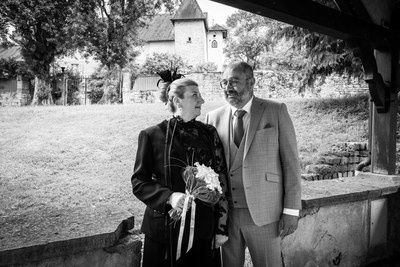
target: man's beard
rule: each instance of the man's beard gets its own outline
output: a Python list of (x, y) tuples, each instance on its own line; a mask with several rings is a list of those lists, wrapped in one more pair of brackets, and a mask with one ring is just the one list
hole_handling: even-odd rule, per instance
[(243, 102), (243, 98), (246, 92), (243, 92), (245, 91), (239, 93), (239, 92), (231, 90), (232, 91), (224, 91), (225, 98), (231, 105), (235, 106), (239, 105)]

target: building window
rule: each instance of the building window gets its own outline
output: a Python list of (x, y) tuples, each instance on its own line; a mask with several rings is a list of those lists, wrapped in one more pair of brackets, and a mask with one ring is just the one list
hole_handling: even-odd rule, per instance
[(211, 44), (212, 49), (213, 48), (217, 48), (218, 46), (217, 41), (215, 40), (213, 40)]
[(191, 43), (192, 42), (191, 37), (188, 37), (187, 43)]

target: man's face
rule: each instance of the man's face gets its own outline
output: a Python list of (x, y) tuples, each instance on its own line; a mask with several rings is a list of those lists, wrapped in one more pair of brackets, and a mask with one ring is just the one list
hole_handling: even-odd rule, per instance
[(224, 71), (221, 82), (221, 86), (224, 91), (225, 98), (228, 103), (236, 108), (241, 108), (250, 100), (253, 95), (254, 78), (240, 71), (233, 69), (228, 68)]

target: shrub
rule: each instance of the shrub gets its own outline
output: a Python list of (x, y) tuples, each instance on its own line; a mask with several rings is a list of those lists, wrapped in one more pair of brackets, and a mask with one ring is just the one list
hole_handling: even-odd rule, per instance
[(180, 56), (174, 54), (162, 53), (153, 53), (152, 55), (147, 57), (140, 71), (140, 73), (145, 74), (155, 74), (158, 72), (168, 69), (173, 69), (177, 68), (181, 70), (183, 69), (187, 69), (188, 67)]
[(209, 72), (216, 71), (218, 67), (217, 66), (214, 62), (203, 62), (205, 63), (200, 63), (195, 66), (193, 70), (193, 71), (198, 72)]
[[(120, 101), (119, 96), (120, 78), (119, 80), (120, 74), (120, 69), (117, 67), (110, 69), (106, 67), (100, 67), (98, 71), (94, 74), (93, 74), (88, 83), (89, 93), (88, 91), (88, 96), (93, 104), (97, 103), (101, 104), (106, 103), (117, 103)], [(107, 91), (107, 99), (106, 102), (103, 96)]]

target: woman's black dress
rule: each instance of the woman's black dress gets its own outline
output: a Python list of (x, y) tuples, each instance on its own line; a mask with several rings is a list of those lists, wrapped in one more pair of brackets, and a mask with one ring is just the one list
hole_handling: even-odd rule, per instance
[[(222, 143), (214, 127), (195, 120), (185, 122), (178, 116), (154, 126), (139, 132), (138, 147), (132, 180), (133, 192), (136, 197), (146, 204), (146, 208), (141, 229), (145, 236), (143, 260), (143, 266), (220, 266), (219, 250), (212, 250), (213, 237), (217, 234), (228, 235), (227, 225), (228, 221), (227, 211), (228, 207), (227, 194), (227, 172)], [(168, 216), (168, 212), (171, 208), (167, 201), (173, 192), (185, 192), (185, 183), (182, 177), (182, 171), (187, 166), (193, 166), (196, 161), (210, 167), (218, 174), (224, 195), (219, 202), (213, 207), (197, 200), (193, 248), (185, 254), (189, 229), (185, 229), (181, 258), (175, 263), (176, 248), (179, 231), (180, 221), (175, 224), (171, 223)], [(190, 226), (187, 220), (186, 226)]]

